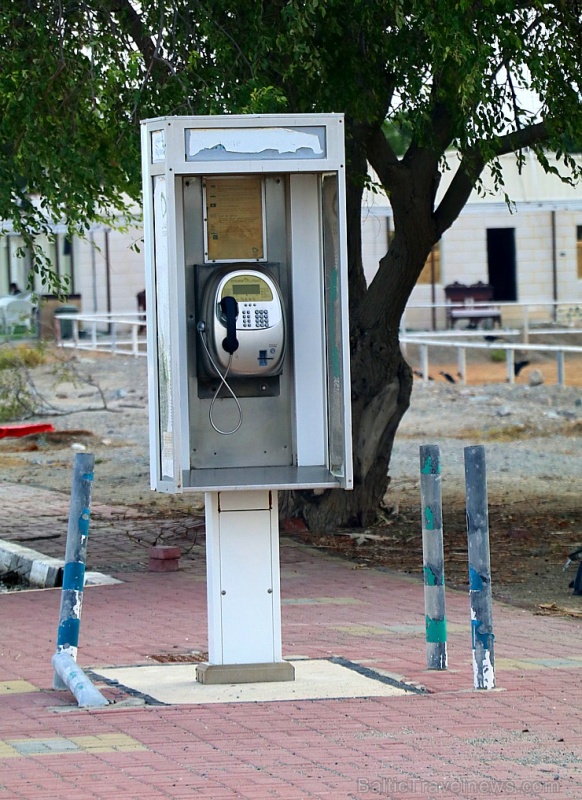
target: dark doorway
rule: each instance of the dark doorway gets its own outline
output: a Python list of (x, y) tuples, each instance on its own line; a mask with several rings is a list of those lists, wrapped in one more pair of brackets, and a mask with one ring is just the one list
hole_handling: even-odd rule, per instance
[(515, 229), (511, 228), (502, 228), (500, 229), (487, 229), (487, 252), (489, 283), (493, 288), (493, 299), (497, 301), (504, 301), (508, 302), (517, 301), (516, 270)]

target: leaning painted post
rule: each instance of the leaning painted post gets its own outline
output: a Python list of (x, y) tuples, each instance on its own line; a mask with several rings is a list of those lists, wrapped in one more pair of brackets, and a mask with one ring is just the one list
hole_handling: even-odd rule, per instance
[(425, 445), (420, 447), (420, 474), (422, 522), (423, 562), (427, 663), (427, 669), (447, 669), (447, 648), (443, 541), (440, 452), (438, 445)]
[(483, 446), (471, 446), (464, 449), (465, 463), (466, 503), (471, 619), (474, 689), (493, 689), (495, 685), (494, 660), (494, 640), (493, 627), (488, 512), (486, 477), (485, 450)]
[(55, 673), (62, 682), (64, 687), (68, 687), (77, 700), (79, 707), (101, 707), (106, 706), (110, 703), (91, 682), (84, 673), (70, 654), (64, 651), (53, 654), (52, 663)]
[[(89, 530), (91, 495), (93, 484), (94, 456), (90, 454), (80, 453), (75, 455), (64, 567), (59, 624), (57, 638), (57, 653), (66, 652), (76, 660), (79, 637), (80, 623), (84, 584), (86, 555)], [(53, 689), (62, 689), (67, 688), (56, 670), (53, 677)]]

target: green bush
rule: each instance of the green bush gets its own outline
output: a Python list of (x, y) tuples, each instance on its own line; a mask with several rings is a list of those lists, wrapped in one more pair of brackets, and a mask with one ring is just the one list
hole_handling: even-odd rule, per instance
[(498, 350), (492, 350), (490, 354), (491, 361), (494, 363), (503, 363), (506, 359), (506, 352), (503, 350), (496, 349)]
[(40, 400), (30, 379), (28, 370), (45, 362), (46, 358), (42, 347), (23, 344), (16, 346), (7, 344), (0, 347), (0, 422), (14, 421), (30, 417), (39, 410)]
[(40, 345), (33, 346), (26, 344), (20, 344), (16, 346), (7, 344), (0, 347), (0, 370), (11, 369), (16, 369), (24, 367), (35, 367), (46, 362), (46, 358), (43, 347)]
[(38, 405), (38, 398), (29, 385), (25, 375), (19, 369), (2, 369), (0, 373), (0, 422), (16, 421), (28, 418), (36, 413)]

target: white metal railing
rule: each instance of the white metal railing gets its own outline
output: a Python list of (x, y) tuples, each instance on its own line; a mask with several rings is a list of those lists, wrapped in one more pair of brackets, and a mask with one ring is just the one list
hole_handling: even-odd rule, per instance
[[(570, 345), (529, 344), (529, 335), (582, 334), (581, 328), (550, 328), (530, 329), (528, 309), (540, 306), (569, 306), (580, 308), (580, 303), (500, 303), (501, 306), (522, 307), (525, 329), (459, 330), (455, 329), (427, 332), (406, 332), (404, 314), (401, 326), (400, 342), (405, 352), (407, 343), (419, 346), (421, 364), (420, 369), (424, 381), (429, 381), (429, 347), (456, 347), (459, 381), (466, 384), (466, 349), (504, 350), (506, 355), (507, 379), (512, 384), (515, 379), (515, 350), (556, 353), (558, 384), (565, 385), (565, 353), (582, 353), (582, 347)], [(72, 340), (63, 339), (57, 325), (57, 340), (60, 347), (106, 352), (137, 357), (147, 355), (146, 338), (141, 333), (146, 327), (145, 312), (128, 312), (120, 313), (106, 312), (93, 314), (56, 312), (55, 320), (70, 320), (72, 324)], [(407, 308), (433, 308), (446, 309), (446, 304), (418, 304)], [(523, 342), (500, 342), (500, 337), (514, 337), (522, 334)], [(119, 327), (129, 328), (129, 337), (120, 337)], [(80, 322), (87, 330), (88, 336), (80, 337)], [(470, 341), (477, 337), (487, 337), (489, 341), (481, 342)], [(107, 325), (108, 332), (104, 335), (97, 327)]]
[[(420, 371), (423, 381), (429, 381), (429, 346), (456, 348), (458, 376), (461, 384), (465, 384), (467, 371), (466, 362), (466, 349), (495, 350), (504, 350), (506, 354), (507, 380), (513, 384), (515, 380), (515, 350), (528, 352), (537, 351), (555, 353), (557, 365), (557, 381), (560, 386), (565, 386), (565, 353), (577, 353), (582, 354), (582, 347), (573, 345), (558, 345), (500, 342), (497, 337), (506, 335), (506, 331), (479, 331), (480, 336), (489, 336), (494, 341), (479, 342), (463, 340), (457, 337), (448, 340), (442, 336), (436, 336), (428, 333), (424, 335), (406, 335), (400, 337), (401, 344), (414, 344), (419, 347), (420, 361)], [(562, 330), (563, 334), (570, 330)]]
[[(145, 312), (127, 312), (121, 313), (107, 312), (92, 314), (66, 312), (62, 313), (57, 312), (54, 319), (58, 322), (56, 334), (59, 347), (112, 353), (120, 355), (147, 356), (146, 339), (140, 332), (146, 328)], [(60, 320), (70, 320), (72, 324), (72, 336), (70, 340), (62, 338)], [(83, 323), (84, 332), (88, 336), (80, 337), (80, 323)], [(120, 335), (126, 333), (119, 328), (129, 328), (129, 337)], [(107, 333), (98, 330), (98, 326), (102, 326), (107, 325)]]
[[(550, 310), (548, 322), (556, 321), (565, 326), (565, 330), (579, 333), (580, 327), (576, 328), (566, 320), (558, 320), (558, 312), (562, 309), (568, 309), (567, 314), (577, 321), (578, 326), (582, 325), (582, 300), (578, 301), (538, 301), (516, 302), (503, 302), (493, 301), (472, 303), (472, 307), (489, 307), (493, 304), (503, 312), (504, 308), (508, 311), (514, 310), (520, 312), (522, 323), (522, 331), (525, 343), (529, 342), (529, 336), (541, 332), (531, 328), (531, 313), (533, 309), (546, 309)], [(441, 312), (445, 315), (448, 308), (452, 303), (414, 303), (407, 305), (402, 317), (400, 327), (402, 335), (406, 336), (410, 335), (406, 320), (407, 312), (420, 309), (430, 310), (434, 309), (436, 313)], [(429, 335), (433, 335), (436, 331), (431, 331)]]

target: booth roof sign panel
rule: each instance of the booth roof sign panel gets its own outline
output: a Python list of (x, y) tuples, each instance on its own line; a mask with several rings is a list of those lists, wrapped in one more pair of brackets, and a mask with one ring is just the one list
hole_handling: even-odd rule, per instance
[(187, 161), (202, 160), (221, 160), (286, 159), (325, 158), (325, 128), (320, 126), (292, 128), (237, 128), (187, 129), (186, 134)]

